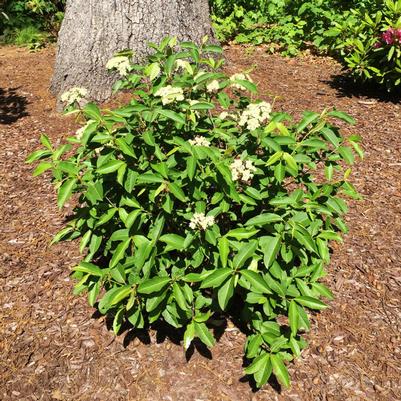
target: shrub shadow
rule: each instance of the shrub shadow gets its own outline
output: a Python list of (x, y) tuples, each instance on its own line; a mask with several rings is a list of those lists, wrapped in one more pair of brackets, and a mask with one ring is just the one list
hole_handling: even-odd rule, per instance
[(382, 102), (388, 102), (397, 104), (401, 102), (401, 89), (397, 92), (390, 92), (376, 84), (372, 83), (364, 83), (356, 81), (349, 76), (345, 75), (333, 75), (330, 80), (323, 80), (321, 81), (337, 91), (337, 97), (343, 97), (352, 98), (352, 97), (373, 99)]
[(17, 94), (17, 90), (20, 88), (5, 88), (7, 89), (0, 88), (0, 124), (5, 124), (3, 125), (11, 124), (23, 117), (28, 116), (26, 109), (28, 102), (26, 98)]

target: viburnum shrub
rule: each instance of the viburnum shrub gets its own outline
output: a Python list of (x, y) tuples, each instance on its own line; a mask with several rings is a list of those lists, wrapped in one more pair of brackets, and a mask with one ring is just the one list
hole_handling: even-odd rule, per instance
[[(397, 90), (400, 86), (401, 82), (401, 0), (385, 0), (381, 9), (371, 14), (357, 10), (351, 10), (355, 18), (350, 18), (343, 24), (336, 24), (336, 27), (332, 29), (333, 36), (338, 35), (336, 48), (340, 50), (346, 65), (350, 70), (353, 77), (363, 82), (367, 81), (374, 82), (385, 87), (389, 91)], [(343, 42), (339, 39), (343, 37), (346, 38)]]
[(79, 238), (83, 261), (73, 269), (77, 293), (87, 291), (90, 306), (96, 305), (101, 313), (113, 316), (113, 328), (116, 335), (126, 321), (136, 328), (144, 328), (161, 321), (178, 329), (183, 328), (183, 345), (187, 350), (195, 336), (208, 347), (214, 346), (215, 338), (210, 328), (224, 317), (233, 318), (246, 333), (245, 354), (250, 364), (244, 369), (261, 387), (273, 372), (284, 387), (290, 384), (285, 362), (299, 355), (306, 344), (300, 335), (309, 329), (308, 311), (325, 309), (321, 297), (332, 298), (331, 291), (320, 282), (330, 258), (329, 240), (339, 241), (347, 229), (342, 216), (348, 210), (342, 195), (356, 197), (357, 193), (348, 179), (350, 171), (345, 165), (354, 163), (354, 152), (362, 155), (357, 136), (343, 138), (332, 119), (353, 123), (352, 117), (339, 111), (305, 112), (301, 121), (292, 123), (288, 114), (274, 111), (272, 105), (256, 98), (256, 87), (248, 73), (237, 73), (230, 77), (221, 72), (220, 47), (203, 42), (200, 46), (185, 41), (177, 46), (175, 39), (167, 38), (159, 46), (151, 45), (154, 51), (146, 65), (132, 65), (129, 52), (121, 52), (108, 63), (108, 68), (117, 71), (123, 78), (114, 85), (116, 90), (129, 90), (133, 97), (129, 104), (112, 110), (101, 110), (93, 102), (80, 107), (80, 98), (86, 95), (84, 88), (74, 88), (63, 95), (69, 113), (76, 113), (83, 127), (64, 144), (54, 147), (46, 136), (40, 137), (44, 148), (33, 153), (27, 162), (42, 160), (35, 170), (34, 176), (51, 169), (60, 208), (76, 193), (74, 211), (65, 228), (55, 236), (54, 242)]

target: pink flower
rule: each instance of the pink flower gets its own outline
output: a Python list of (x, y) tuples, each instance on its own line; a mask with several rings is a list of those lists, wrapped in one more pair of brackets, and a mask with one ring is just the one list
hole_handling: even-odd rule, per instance
[(390, 28), (381, 34), (381, 39), (385, 44), (389, 45), (398, 44), (396, 43), (401, 44), (401, 29)]
[(377, 48), (375, 49), (380, 48), (382, 47), (382, 42), (378, 41), (380, 42), (376, 42), (374, 45), (374, 48)]
[(393, 37), (394, 35), (394, 29), (392, 28), (390, 28), (382, 34), (382, 40), (388, 45), (392, 45), (394, 41)]

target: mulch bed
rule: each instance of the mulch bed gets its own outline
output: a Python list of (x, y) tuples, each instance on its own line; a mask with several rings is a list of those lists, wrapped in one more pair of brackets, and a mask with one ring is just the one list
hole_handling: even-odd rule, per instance
[(343, 245), (336, 245), (326, 281), (336, 296), (329, 309), (312, 318), (312, 331), (306, 336), (311, 346), (289, 367), (293, 383), (291, 389), (282, 391), (274, 381), (256, 393), (242, 375), (244, 335), (230, 325), (210, 354), (194, 352), (189, 362), (177, 340), (162, 333), (125, 333), (116, 338), (109, 329), (103, 317), (99, 317), (83, 297), (73, 297), (69, 269), (79, 258), (77, 243), (63, 243), (49, 248), (51, 237), (62, 227), (65, 213), (57, 210), (54, 192), (47, 179), (31, 177), (32, 167), (23, 163), (26, 156), (38, 147), (40, 133), (45, 132), (57, 142), (77, 128), (74, 121), (55, 113), (55, 101), (48, 92), (55, 51), (51, 48), (35, 53), (11, 47), (2, 47), (0, 51), (0, 262), (0, 400), (41, 400), (236, 401), (300, 401), (317, 400), (340, 401), (365, 400), (392, 401), (401, 399), (401, 102), (382, 93), (357, 88), (342, 78), (340, 65), (330, 59), (307, 57), (289, 59), (268, 55), (260, 48), (255, 50), (232, 46), (226, 49), (228, 72), (234, 72), (254, 66), (253, 78), (260, 83), (261, 96), (268, 98), (276, 97), (275, 108), (286, 110), (295, 116), (305, 109), (320, 111), (329, 106), (345, 111), (357, 118), (357, 127), (343, 131), (362, 134), (366, 160), (357, 164), (352, 175), (354, 183), (364, 197), (363, 201), (352, 201), (347, 219), (350, 229)]

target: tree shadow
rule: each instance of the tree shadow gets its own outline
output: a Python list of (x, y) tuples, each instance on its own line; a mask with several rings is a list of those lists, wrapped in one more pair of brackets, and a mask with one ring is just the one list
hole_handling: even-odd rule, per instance
[(346, 75), (333, 75), (330, 80), (323, 80), (321, 81), (337, 91), (337, 97), (345, 97), (350, 98), (354, 97), (359, 98), (367, 98), (376, 100), (382, 102), (387, 102), (396, 104), (401, 102), (401, 91), (395, 92), (388, 92), (385, 88), (373, 83), (364, 83), (356, 81), (351, 77)]
[(0, 124), (5, 124), (3, 125), (11, 124), (23, 117), (28, 116), (26, 109), (28, 102), (26, 98), (17, 94), (17, 90), (20, 88), (0, 88)]

